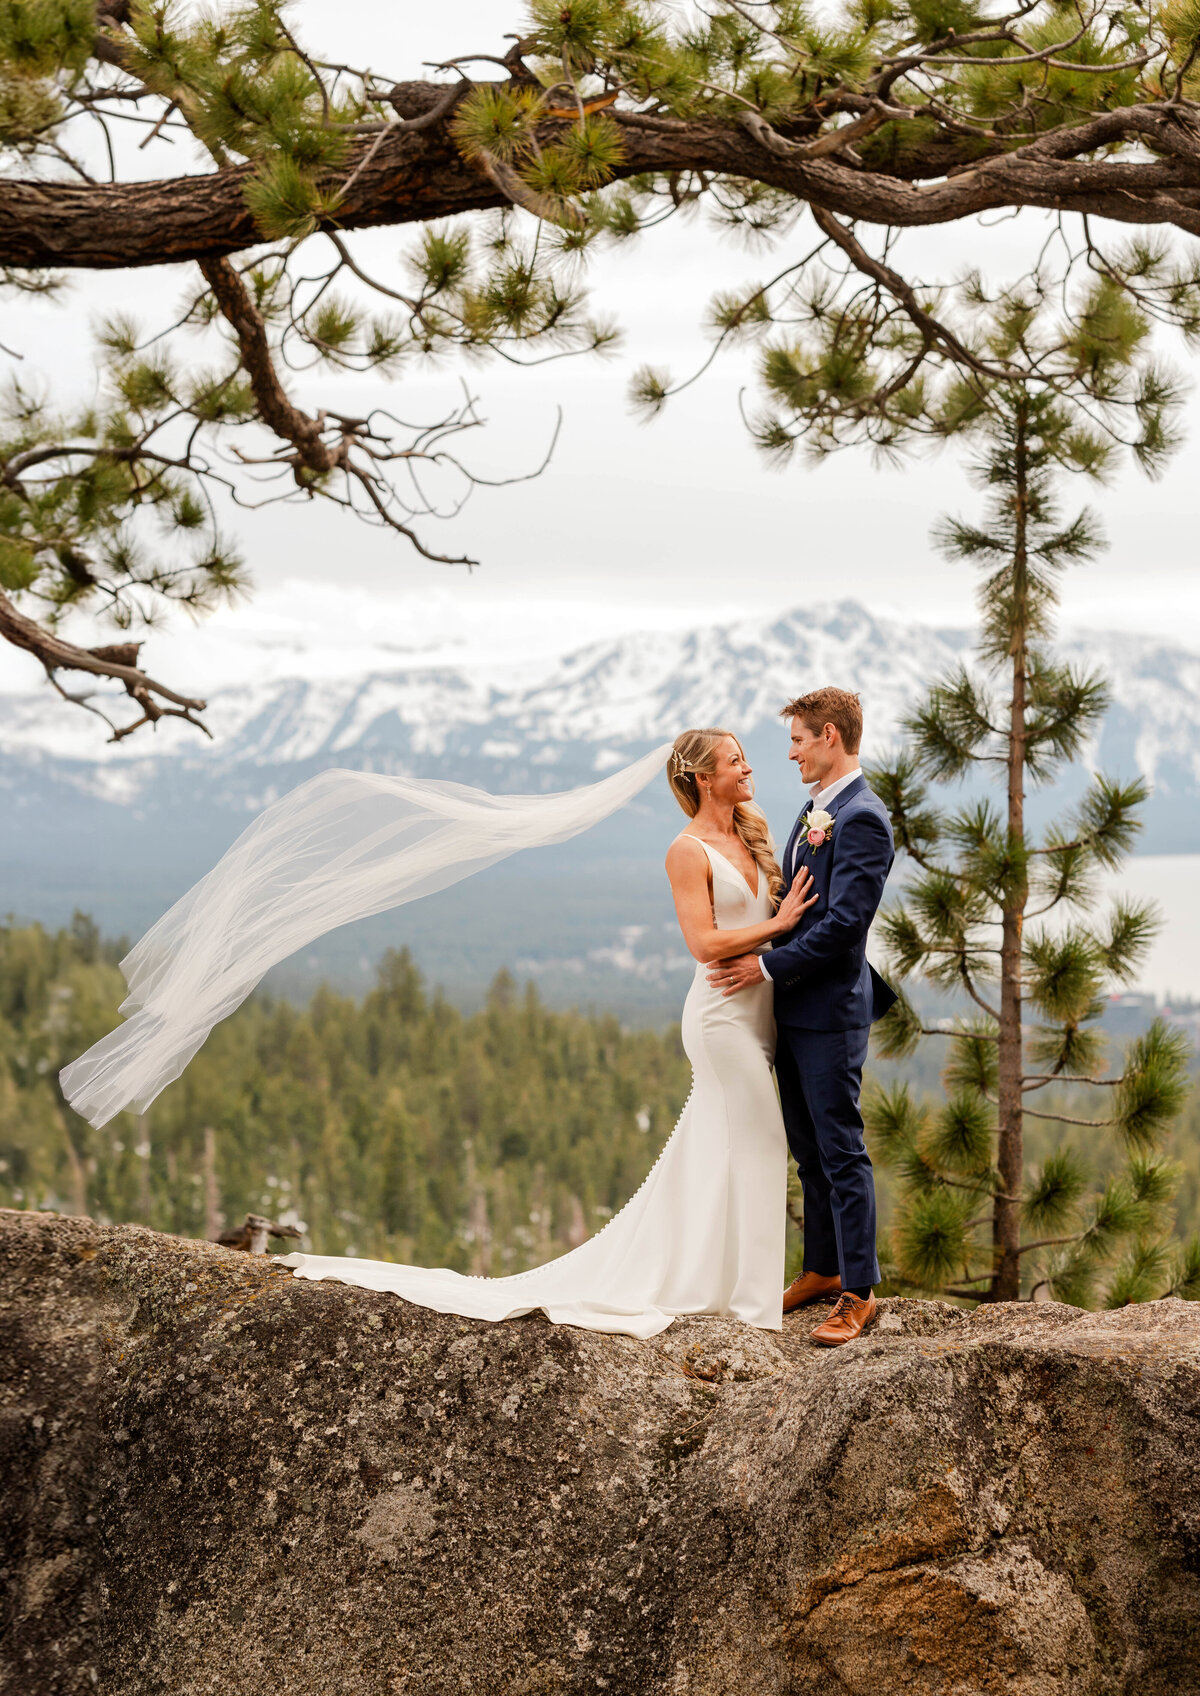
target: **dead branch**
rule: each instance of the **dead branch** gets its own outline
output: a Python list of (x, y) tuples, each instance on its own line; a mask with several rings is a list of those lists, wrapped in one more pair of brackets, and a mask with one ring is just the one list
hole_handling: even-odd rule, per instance
[[(119, 681), (141, 709), (143, 715), (134, 722), (118, 728), (103, 714), (113, 731), (112, 741), (121, 740), (145, 723), (153, 723), (164, 717), (180, 717), (209, 735), (207, 728), (194, 714), (204, 711), (207, 704), (203, 699), (186, 697), (150, 676), (136, 665), (140, 644), (131, 642), (85, 649), (67, 641), (20, 613), (7, 596), (0, 590), (0, 638), (30, 653), (41, 662), (50, 680), (65, 694), (55, 680), (58, 670), (76, 670)], [(79, 704), (88, 705), (87, 697), (67, 696)], [(155, 696), (174, 705), (163, 706)]]

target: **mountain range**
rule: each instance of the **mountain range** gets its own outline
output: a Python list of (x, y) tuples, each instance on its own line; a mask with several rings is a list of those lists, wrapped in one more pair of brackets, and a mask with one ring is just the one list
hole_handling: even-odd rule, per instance
[[(559, 658), (521, 666), (454, 667), (413, 658), (394, 669), (348, 679), (250, 681), (215, 694), (206, 715), (212, 741), (173, 720), (114, 745), (97, 719), (59, 702), (48, 692), (0, 697), (0, 910), (54, 924), (82, 907), (109, 933), (137, 934), (201, 875), (263, 806), (321, 768), (340, 766), (451, 779), (510, 794), (566, 789), (594, 780), (692, 724), (722, 724), (739, 732), (756, 767), (758, 797), (779, 834), (786, 830), (801, 797), (778, 707), (800, 689), (833, 681), (861, 692), (866, 720), (865, 758), (895, 742), (903, 715), (923, 686), (969, 653), (970, 631), (901, 622), (847, 601), (764, 619), (588, 643)], [(383, 947), (407, 943), (434, 980), (467, 1001), (502, 964), (536, 976), (550, 1000), (610, 1005), (633, 1014), (676, 1004), (690, 967), (678, 942), (661, 865), (666, 843), (682, 821), (663, 783), (585, 837), (507, 862), (444, 894), (334, 934), (272, 975), (276, 989), (300, 994), (322, 975), (348, 989), (363, 988)], [(1154, 785), (1140, 847), (1157, 854), (1200, 851), (1200, 653), (1141, 637), (1092, 633), (1060, 643), (1064, 657), (1101, 668), (1110, 681), (1113, 702), (1090, 757), (1031, 806), (1035, 818), (1079, 795), (1092, 765), (1125, 777), (1142, 771)]]

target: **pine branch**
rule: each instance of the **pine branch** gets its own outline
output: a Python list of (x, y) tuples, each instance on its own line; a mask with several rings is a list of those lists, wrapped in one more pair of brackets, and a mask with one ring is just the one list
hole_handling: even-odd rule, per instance
[[(1006, 137), (993, 143), (948, 135), (937, 160), (944, 178), (914, 188), (901, 170), (843, 165), (835, 157), (781, 158), (756, 144), (737, 121), (659, 118), (614, 107), (609, 114), (624, 138), (625, 158), (612, 173), (617, 180), (683, 172), (702, 172), (763, 183), (840, 219), (904, 228), (959, 222), (987, 211), (1027, 205), (1084, 213), (1122, 223), (1169, 224), (1200, 234), (1200, 213), (1189, 201), (1200, 186), (1200, 146), (1172, 128), (1176, 110), (1165, 101), (1094, 116), (1016, 149)], [(234, 165), (213, 174), (124, 184), (0, 181), (0, 265), (103, 268), (155, 265), (229, 255), (262, 242), (243, 195), (255, 166)], [(381, 148), (328, 221), (340, 231), (434, 220), (509, 204), (511, 198), (457, 153), (443, 119), (414, 135), (401, 128)], [(1143, 138), (1166, 156), (1151, 161), (1084, 158), (1121, 140)], [(980, 145), (996, 156), (979, 160)], [(350, 170), (360, 155), (351, 147)]]
[[(76, 670), (120, 682), (142, 711), (139, 719), (119, 728), (101, 713), (113, 731), (110, 741), (119, 741), (147, 723), (154, 723), (164, 717), (178, 717), (211, 735), (195, 714), (205, 710), (205, 700), (187, 697), (148, 675), (136, 665), (139, 644), (131, 643), (85, 649), (68, 642), (21, 614), (6, 595), (0, 590), (0, 637), (38, 658), (53, 683), (59, 670)], [(88, 705), (86, 698), (66, 697)]]
[(1041, 1088), (1050, 1083), (1056, 1082), (1085, 1085), (1093, 1087), (1117, 1087), (1125, 1081), (1123, 1076), (1110, 1077), (1106, 1078), (1054, 1072), (1046, 1074), (1024, 1074), (1023, 1084), (1030, 1089)]
[(991, 1005), (977, 992), (969, 973), (964, 963), (959, 974), (964, 988), (967, 993), (986, 1014), (998, 1023), (1000, 1019), (1000, 1011)]
[(1141, 828), (1140, 822), (1130, 817), (1134, 808), (1144, 804), (1150, 792), (1143, 778), (1122, 786), (1098, 775), (1091, 791), (1079, 809), (1075, 834), (1067, 839), (1052, 841), (1041, 847), (1029, 850), (1032, 857), (1047, 858), (1086, 851), (1092, 851), (1103, 865), (1112, 866), (1128, 851)]
[(996, 379), (1011, 375), (1007, 368), (979, 358), (950, 329), (922, 307), (914, 289), (900, 274), (868, 253), (850, 231), (820, 205), (812, 204), (810, 209), (817, 225), (848, 257), (857, 270), (885, 288), (897, 301), (920, 334), (926, 349), (936, 348), (955, 364), (973, 373)]
[(866, 779), (883, 801), (888, 810), (898, 851), (902, 851), (926, 872), (939, 877), (951, 877), (951, 869), (933, 859), (931, 852), (941, 838), (941, 822), (937, 813), (924, 807), (928, 789), (919, 779), (919, 761), (912, 755), (902, 752), (886, 763), (865, 768)]
[(1118, 1119), (1096, 1120), (1069, 1116), (1064, 1114), (1042, 1112), (1029, 1107), (1023, 1107), (1022, 1111), (1026, 1116), (1045, 1121), (1071, 1125), (1093, 1129), (1107, 1128), (1120, 1123)]
[(262, 420), (276, 435), (291, 443), (295, 450), (297, 471), (301, 468), (320, 476), (345, 463), (345, 443), (338, 452), (330, 449), (323, 440), (321, 423), (292, 404), (278, 377), (264, 320), (240, 276), (227, 258), (201, 260), (199, 268), (211, 288), (218, 307), (236, 336), (245, 370)]
[(1172, 1274), (1171, 1283), (1164, 1292), (1164, 1297), (1175, 1297), (1186, 1300), (1200, 1300), (1200, 1237), (1194, 1236), (1178, 1252)]
[(811, 160), (838, 153), (870, 135), (889, 119), (907, 120), (912, 116), (911, 109), (889, 107), (881, 100), (873, 99), (869, 110), (849, 124), (826, 132), (811, 142), (792, 142), (781, 135), (756, 111), (739, 111), (738, 118), (744, 128), (769, 152), (780, 158)]
[(507, 163), (483, 148), (472, 154), (472, 162), (511, 204), (521, 208), (541, 220), (574, 232), (583, 231), (587, 226), (586, 216), (570, 200), (533, 191)]
[[(471, 565), (477, 563), (467, 556), (445, 556), (429, 550), (409, 523), (392, 511), (384, 493), (389, 490), (372, 465), (355, 459), (353, 450), (358, 447), (367, 461), (389, 459), (368, 441), (369, 420), (325, 412), (313, 417), (293, 405), (278, 376), (265, 321), (237, 270), (226, 258), (202, 262), (200, 268), (222, 313), (237, 338), (243, 366), (263, 422), (295, 450), (281, 462), (291, 466), (296, 487), (309, 494), (329, 473), (340, 472), (361, 490), (382, 524), (404, 536), (422, 556), (436, 563)], [(331, 424), (337, 433), (332, 441), (325, 439)]]

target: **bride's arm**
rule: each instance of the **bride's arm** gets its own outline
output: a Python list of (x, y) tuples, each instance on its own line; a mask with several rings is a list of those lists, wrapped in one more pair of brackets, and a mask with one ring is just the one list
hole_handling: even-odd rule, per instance
[(805, 899), (812, 882), (810, 873), (797, 877), (775, 916), (757, 924), (730, 930), (718, 929), (714, 924), (709, 864), (706, 853), (697, 840), (682, 836), (673, 841), (665, 860), (681, 932), (691, 954), (703, 964), (747, 953), (780, 936), (789, 934), (814, 898)]

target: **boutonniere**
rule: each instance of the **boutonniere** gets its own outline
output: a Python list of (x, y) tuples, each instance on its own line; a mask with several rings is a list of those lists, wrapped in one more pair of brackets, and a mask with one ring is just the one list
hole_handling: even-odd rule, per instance
[(814, 809), (807, 817), (805, 829), (806, 840), (809, 848), (815, 851), (830, 839), (835, 821), (833, 815), (821, 809)]

